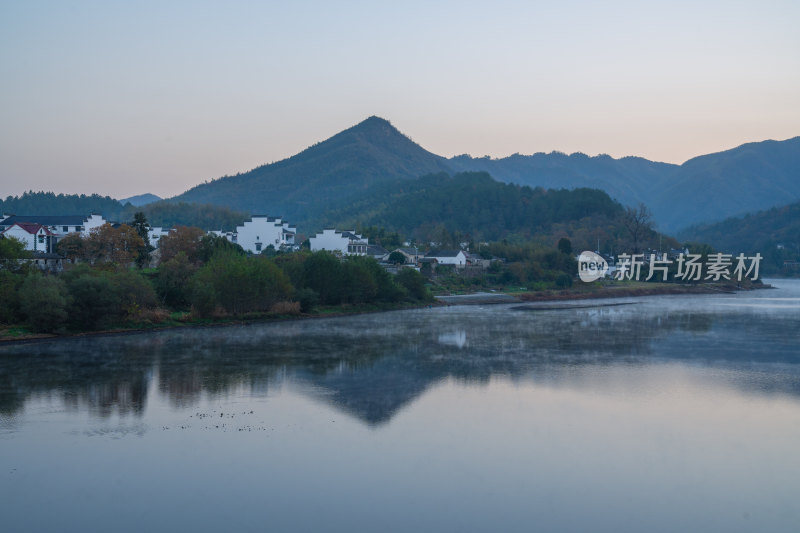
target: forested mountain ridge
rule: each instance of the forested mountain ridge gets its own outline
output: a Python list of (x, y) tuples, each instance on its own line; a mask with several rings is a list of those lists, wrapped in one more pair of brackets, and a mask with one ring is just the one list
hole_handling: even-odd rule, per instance
[(320, 212), (342, 208), (379, 184), (414, 179), (426, 174), (470, 172), (487, 172), (498, 181), (545, 188), (594, 188), (603, 190), (624, 205), (646, 204), (653, 211), (658, 229), (673, 232), (692, 224), (711, 221), (800, 199), (800, 137), (782, 141), (767, 141), (745, 144), (733, 149), (694, 158), (681, 165), (655, 162), (639, 157), (613, 158), (607, 155), (589, 156), (581, 153), (567, 154), (556, 152), (527, 155), (515, 154), (504, 159), (476, 158), (464, 155), (446, 159), (421, 148), (384, 119), (374, 116), (285, 160), (262, 166), (245, 173), (221, 178), (195, 187), (172, 200), (211, 203), (249, 212), (281, 215), (300, 225), (317, 217)]
[(590, 157), (580, 153), (568, 155), (559, 152), (539, 153), (528, 156), (516, 154), (503, 159), (475, 158), (461, 155), (447, 161), (454, 167), (464, 171), (486, 171), (499, 181), (552, 188), (588, 187), (601, 189), (625, 205), (643, 203), (650, 207), (661, 230), (673, 232), (696, 223), (717, 221), (727, 217), (784, 204), (793, 200), (800, 200), (800, 136), (783, 141), (767, 141), (745, 144), (730, 150), (696, 157), (680, 165), (655, 162), (636, 157), (612, 158), (606, 155)]
[(679, 236), (681, 239), (708, 243), (713, 247), (721, 251), (734, 254), (743, 253), (750, 254), (761, 253), (768, 268), (767, 272), (780, 272), (784, 261), (800, 261), (800, 201), (791, 204), (737, 217), (732, 217), (717, 223), (693, 226), (681, 232)]
[[(652, 210), (658, 230), (672, 233), (694, 224), (710, 222), (800, 200), (800, 137), (781, 141), (767, 141), (745, 144), (733, 149), (694, 158), (681, 165), (654, 162), (638, 157), (589, 156), (579, 153), (569, 155), (558, 152), (515, 155), (500, 159), (476, 158), (465, 155), (445, 159), (420, 147), (382, 118), (373, 116), (287, 159), (232, 176), (227, 176), (196, 186), (175, 198), (146, 205), (143, 210), (158, 213), (164, 225), (173, 220), (203, 226), (233, 220), (229, 213), (279, 215), (310, 232), (320, 229), (320, 223), (337, 224), (341, 223), (325, 213), (347, 214), (347, 222), (355, 217), (353, 205), (360, 205), (365, 216), (420, 176), (466, 172), (486, 172), (500, 182), (552, 189), (599, 188), (624, 205), (634, 206), (643, 203)], [(5, 213), (34, 214), (96, 211), (113, 218), (123, 218), (123, 206), (109, 197), (43, 194), (35, 198), (28, 193), (18, 198), (9, 197), (0, 207)], [(226, 211), (206, 217), (199, 212), (190, 215), (189, 203), (219, 206)], [(184, 204), (177, 216), (168, 215), (166, 204)], [(456, 194), (449, 201), (459, 201)]]
[(577, 240), (576, 245), (587, 246), (600, 240), (604, 242), (620, 239), (624, 230), (619, 223), (624, 211), (623, 207), (601, 190), (582, 188), (572, 190), (535, 188), (498, 182), (484, 171), (452, 175), (442, 173), (424, 176), (415, 180), (380, 185), (344, 207), (325, 213), (311, 225), (320, 226), (337, 224), (342, 228), (382, 227), (422, 242), (498, 241), (509, 237), (523, 240), (542, 239), (553, 244), (561, 237), (569, 235)]
[(0, 214), (11, 215), (78, 215), (87, 216), (93, 213), (102, 215), (107, 221), (120, 222), (131, 221), (135, 213), (140, 211), (144, 213), (151, 226), (171, 227), (175, 225), (184, 225), (195, 226), (209, 230), (222, 230), (231, 231), (250, 216), (243, 212), (238, 212), (222, 206), (158, 201), (139, 206), (121, 202), (112, 198), (98, 195), (71, 195), (28, 191), (17, 197), (10, 196), (0, 202)]
[(289, 158), (234, 176), (228, 176), (199, 185), (172, 199), (178, 201), (217, 204), (254, 213), (267, 213), (282, 216), (289, 220), (300, 222), (319, 210), (339, 207), (376, 183), (415, 178), (427, 174), (451, 170), (444, 159), (425, 150), (403, 135), (386, 120), (373, 116), (358, 124)]

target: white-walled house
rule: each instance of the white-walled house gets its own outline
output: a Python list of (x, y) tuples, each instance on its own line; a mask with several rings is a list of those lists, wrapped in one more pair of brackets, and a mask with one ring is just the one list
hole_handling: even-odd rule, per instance
[(439, 251), (433, 251), (425, 255), (426, 260), (427, 259), (436, 261), (436, 263), (446, 265), (454, 265), (457, 267), (462, 267), (466, 265), (466, 254), (461, 250), (443, 250)]
[(152, 227), (152, 226), (148, 228), (148, 240), (150, 245), (154, 248), (158, 248), (161, 237), (168, 235), (170, 230), (166, 228), (166, 230), (161, 227)]
[(250, 220), (245, 222), (242, 226), (237, 226), (235, 234), (226, 236), (233, 242), (237, 243), (246, 251), (253, 253), (260, 253), (272, 245), (276, 251), (283, 246), (291, 246), (295, 245), (296, 226), (291, 225), (280, 217), (269, 217), (265, 215), (253, 215)]
[(310, 248), (312, 252), (321, 250), (334, 251), (338, 251), (343, 255), (367, 255), (369, 243), (368, 239), (352, 231), (338, 231), (333, 228), (327, 228), (309, 239)]
[(418, 248), (414, 247), (403, 247), (395, 249), (392, 253), (397, 252), (403, 255), (405, 259), (403, 264), (417, 265), (421, 257), (423, 257)]
[[(78, 233), (83, 237), (88, 236), (91, 231), (103, 225), (107, 222), (101, 215), (92, 214), (88, 216), (74, 215), (11, 215), (4, 218), (0, 223), (0, 232), (7, 231), (16, 224), (29, 224), (40, 225), (48, 231), (50, 235), (43, 235), (43, 243), (39, 241), (38, 234), (36, 241), (37, 248), (30, 247), (27, 249), (32, 250), (52, 253), (55, 249), (57, 242), (62, 238), (71, 233)], [(40, 246), (46, 244), (45, 249)]]
[(16, 222), (2, 232), (2, 235), (7, 238), (14, 238), (24, 243), (26, 250), (42, 252), (52, 252), (54, 235), (49, 229), (42, 225), (36, 223)]

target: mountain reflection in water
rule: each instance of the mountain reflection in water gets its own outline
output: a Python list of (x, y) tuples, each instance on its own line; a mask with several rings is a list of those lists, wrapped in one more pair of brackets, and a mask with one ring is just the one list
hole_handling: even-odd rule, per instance
[(434, 384), (450, 378), (469, 384), (486, 384), (496, 375), (516, 381), (569, 383), (579, 369), (657, 364), (670, 361), (726, 369), (747, 369), (750, 377), (744, 380), (722, 373), (728, 384), (756, 394), (773, 393), (800, 395), (798, 318), (800, 313), (797, 285), (789, 282), (789, 292), (765, 291), (730, 296), (652, 297), (621, 306), (516, 312), (511, 305), (447, 307), (338, 318), (47, 341), (0, 346), (0, 416), (14, 417), (32, 397), (58, 398), (66, 410), (87, 411), (94, 417), (107, 417), (114, 413), (141, 416), (156, 390), (175, 408), (190, 409), (204, 397), (223, 397), (243, 388), (253, 396), (261, 396), (289, 381), (312, 398), (333, 405), (375, 428), (385, 423)]

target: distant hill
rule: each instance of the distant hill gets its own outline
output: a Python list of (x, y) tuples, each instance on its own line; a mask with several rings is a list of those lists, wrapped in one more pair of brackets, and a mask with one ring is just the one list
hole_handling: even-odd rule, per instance
[(630, 157), (615, 159), (605, 155), (590, 157), (579, 153), (568, 155), (559, 152), (516, 155), (500, 159), (476, 158), (457, 156), (447, 161), (455, 168), (464, 171), (486, 171), (499, 181), (546, 187), (585, 187), (600, 188), (625, 205), (646, 204), (653, 212), (660, 229), (672, 232), (700, 222), (712, 222), (731, 216), (779, 205), (800, 198), (800, 137), (782, 141), (767, 141), (746, 144), (723, 152), (696, 157), (680, 165), (653, 162), (642, 158)]
[(546, 188), (575, 188), (584, 187), (601, 189), (625, 205), (634, 205), (643, 202), (652, 208), (652, 189), (661, 189), (669, 184), (679, 169), (678, 165), (659, 163), (636, 157), (615, 158), (605, 155), (591, 157), (581, 153), (566, 154), (559, 152), (533, 154), (528, 156), (517, 154), (502, 159), (474, 158), (467, 155), (456, 156), (447, 161), (456, 171), (481, 171), (488, 172), (499, 181)]
[(250, 215), (219, 206), (158, 201), (141, 206), (128, 205), (114, 199), (97, 195), (74, 195), (56, 194), (52, 192), (34, 192), (30, 191), (18, 196), (10, 196), (0, 202), (0, 214), (35, 215), (87, 215), (93, 213), (102, 214), (107, 221), (124, 222), (133, 220), (134, 212), (143, 211), (152, 226), (171, 227), (175, 225), (187, 225), (200, 227), (207, 230), (232, 230)]
[(800, 138), (746, 144), (734, 149), (691, 159), (682, 165), (655, 162), (637, 157), (613, 158), (604, 154), (592, 157), (579, 153), (568, 155), (558, 152), (515, 155), (500, 159), (474, 158), (466, 155), (445, 159), (420, 147), (382, 118), (374, 116), (285, 160), (262, 166), (247, 172), (201, 184), (170, 200), (220, 205), (248, 213), (281, 215), (299, 225), (317, 219), (320, 213), (343, 208), (378, 184), (410, 180), (427, 174), (469, 172), (487, 172), (498, 181), (545, 188), (599, 188), (627, 206), (644, 202), (653, 211), (659, 230), (673, 232), (698, 222), (708, 222), (800, 199)]
[(707, 242), (718, 250), (733, 254), (744, 253), (748, 254), (761, 253), (765, 258), (765, 262), (772, 266), (767, 272), (776, 272), (785, 260), (800, 260), (800, 201), (791, 204), (737, 217), (732, 217), (718, 223), (692, 226), (681, 232), (679, 238), (685, 241)]
[(195, 187), (170, 200), (200, 203), (212, 203), (255, 214), (281, 215), (296, 224), (318, 211), (342, 206), (376, 183), (412, 179), (427, 174), (451, 170), (444, 159), (425, 150), (403, 135), (386, 120), (373, 116), (354, 126), (285, 160), (256, 168), (246, 173), (221, 178)]
[(129, 203), (134, 206), (139, 207), (162, 200), (160, 197), (150, 193), (146, 193), (144, 194), (138, 195), (123, 199), (119, 200), (123, 205)]
[(23, 215), (51, 215), (64, 214), (72, 215), (97, 213), (106, 216), (115, 215), (122, 211), (124, 205), (112, 198), (95, 194), (89, 195), (74, 195), (56, 194), (52, 192), (38, 192), (28, 191), (19, 196), (9, 196), (4, 200), (0, 200), (0, 213)]
[(337, 224), (340, 228), (382, 227), (423, 241), (452, 242), (475, 240), (498, 241), (508, 238), (542, 238), (553, 245), (560, 236), (570, 235), (576, 239), (576, 246), (594, 246), (598, 238), (605, 243), (625, 237), (618, 221), (624, 211), (622, 206), (600, 190), (583, 188), (574, 190), (533, 188), (494, 181), (486, 172), (450, 174), (442, 173), (424, 176), (415, 180), (381, 185), (341, 209), (324, 213), (320, 219), (311, 223), (318, 226)]

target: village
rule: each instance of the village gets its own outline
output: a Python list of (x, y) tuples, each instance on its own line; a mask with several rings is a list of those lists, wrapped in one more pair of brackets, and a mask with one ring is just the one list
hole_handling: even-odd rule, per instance
[[(412, 268), (418, 271), (426, 265), (450, 265), (456, 269), (487, 269), (492, 261), (468, 251), (468, 243), (461, 243), (461, 249), (440, 249), (435, 242), (428, 243), (429, 251), (425, 252), (410, 242), (404, 242), (404, 246), (388, 250), (378, 244), (371, 244), (368, 239), (354, 230), (340, 230), (330, 227), (307, 239), (307, 247), (313, 252), (325, 250), (339, 256), (370, 256), (391, 272), (396, 273), (398, 268)], [(93, 213), (88, 215), (0, 215), (0, 236), (19, 240), (31, 255), (29, 261), (45, 271), (58, 272), (63, 270), (65, 261), (70, 262), (59, 248), (59, 241), (70, 235), (77, 235), (86, 238), (106, 224), (116, 228), (122, 224), (106, 220), (101, 214)], [(230, 242), (239, 246), (246, 252), (254, 255), (281, 252), (299, 251), (304, 243), (297, 242), (297, 227), (279, 217), (254, 215), (233, 231), (208, 230), (206, 234), (224, 238)], [(159, 245), (162, 238), (174, 232), (176, 228), (168, 228), (147, 226), (147, 243), (152, 248), (150, 265), (156, 267), (159, 261)]]

